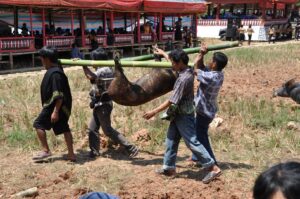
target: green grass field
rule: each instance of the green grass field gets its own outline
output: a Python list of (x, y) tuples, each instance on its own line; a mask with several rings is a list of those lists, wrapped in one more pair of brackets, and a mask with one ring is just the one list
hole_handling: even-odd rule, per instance
[[(291, 100), (282, 98), (271, 99), (272, 89), (278, 87), (288, 78), (300, 75), (299, 62), (300, 45), (296, 44), (284, 44), (259, 47), (229, 49), (225, 51), (230, 61), (228, 66), (225, 70), (225, 82), (219, 98), (219, 110), (218, 117), (224, 118), (224, 123), (218, 128), (210, 130), (212, 145), (220, 162), (235, 162), (224, 175), (229, 181), (238, 178), (244, 183), (246, 188), (250, 191), (251, 185), (248, 181), (252, 182), (260, 172), (271, 164), (281, 161), (299, 158), (300, 150), (300, 129), (287, 129), (287, 123), (291, 121), (300, 122), (300, 108)], [(5, 146), (9, 149), (32, 151), (38, 150), (39, 146), (32, 124), (34, 119), (41, 109), (40, 96), (39, 90), (42, 74), (29, 75), (0, 81), (0, 144)], [(143, 149), (150, 152), (163, 151), (163, 144), (168, 123), (157, 118), (148, 122), (142, 118), (143, 113), (167, 99), (167, 95), (139, 107), (126, 107), (115, 104), (112, 116), (113, 126), (129, 137), (134, 133), (142, 129), (147, 129), (151, 138), (150, 144), (146, 146), (136, 143)], [(86, 130), (91, 112), (88, 95), (90, 86), (81, 69), (76, 70), (67, 70), (66, 73), (69, 79), (73, 97), (73, 108), (70, 123), (74, 135), (75, 145), (86, 136)], [(55, 138), (53, 134), (49, 134), (51, 148), (58, 151), (65, 150), (65, 145), (62, 137)], [(125, 72), (130, 80), (138, 79), (150, 69), (130, 69), (126, 68)], [(236, 172), (232, 171), (236, 167), (243, 168)], [(206, 61), (210, 60), (212, 53), (208, 54)], [(118, 180), (113, 177), (107, 183)], [(192, 60), (195, 55), (190, 55)], [(229, 187), (236, 186), (228, 184)], [(248, 87), (244, 86), (247, 82)]]

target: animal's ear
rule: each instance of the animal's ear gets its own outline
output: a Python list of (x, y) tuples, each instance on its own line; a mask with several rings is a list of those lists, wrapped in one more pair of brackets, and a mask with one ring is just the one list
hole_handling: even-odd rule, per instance
[(291, 78), (293, 79), (288, 80), (285, 84), (284, 86), (289, 87), (295, 84), (296, 80), (296, 78)]

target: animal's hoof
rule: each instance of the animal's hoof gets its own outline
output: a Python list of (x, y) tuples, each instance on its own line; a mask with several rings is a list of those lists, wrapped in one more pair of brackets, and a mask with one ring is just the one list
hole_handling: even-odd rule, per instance
[(119, 62), (121, 56), (119, 52), (118, 51), (114, 51), (113, 54), (113, 58), (115, 62)]

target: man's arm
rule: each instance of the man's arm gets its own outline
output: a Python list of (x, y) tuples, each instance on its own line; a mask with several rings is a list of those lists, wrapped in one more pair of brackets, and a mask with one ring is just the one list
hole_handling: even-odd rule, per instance
[(164, 51), (163, 50), (153, 46), (154, 54), (160, 55), (164, 57), (167, 61), (170, 61), (168, 54)]
[(206, 55), (208, 51), (207, 48), (207, 47), (204, 43), (203, 46), (202, 44), (199, 52), (194, 61), (194, 70), (196, 71), (198, 69), (204, 70), (205, 69), (204, 60), (205, 53)]
[(166, 101), (156, 108), (144, 114), (143, 117), (144, 118), (148, 120), (158, 113), (168, 108), (171, 104), (172, 103), (168, 100)]
[(97, 77), (87, 66), (83, 66), (83, 70), (85, 75), (88, 79), (92, 81), (96, 79)]
[(56, 123), (59, 119), (59, 111), (62, 105), (63, 99), (61, 98), (57, 99), (55, 102), (55, 106), (53, 111), (51, 115), (51, 123)]

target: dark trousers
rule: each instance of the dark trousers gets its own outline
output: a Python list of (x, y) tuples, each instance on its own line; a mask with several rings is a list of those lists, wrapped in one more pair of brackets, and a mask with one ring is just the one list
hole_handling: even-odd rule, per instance
[(269, 37), (268, 42), (270, 43), (272, 40), (274, 44), (275, 42), (275, 37), (274, 39), (275, 35), (273, 38), (273, 34), (270, 34)]
[(115, 142), (125, 147), (125, 148), (129, 148), (132, 146), (127, 140), (124, 136), (114, 129), (112, 128), (111, 123), (111, 115), (112, 109), (113, 107), (109, 104), (104, 104), (104, 105), (96, 107), (93, 110), (93, 115), (90, 122), (88, 130), (89, 140), (89, 145), (92, 152), (99, 153), (100, 147), (99, 131), (100, 127), (101, 127), (105, 135), (107, 136)]
[[(205, 148), (216, 163), (217, 163), (216, 159), (212, 150), (212, 148), (210, 144), (209, 137), (208, 133), (209, 125), (212, 121), (212, 119), (201, 115), (199, 114), (197, 114), (196, 119), (196, 134), (197, 138), (200, 142)], [(197, 160), (197, 158), (193, 155), (192, 159), (195, 160)]]
[(252, 35), (248, 35), (248, 45), (252, 44), (251, 43)]

